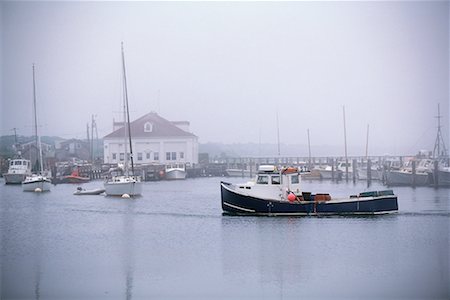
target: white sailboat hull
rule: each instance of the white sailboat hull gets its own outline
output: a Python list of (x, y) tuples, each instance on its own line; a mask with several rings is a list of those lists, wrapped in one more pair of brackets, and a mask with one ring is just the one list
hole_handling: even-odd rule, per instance
[(130, 196), (134, 196), (141, 195), (142, 193), (142, 182), (138, 181), (107, 181), (109, 182), (105, 182), (104, 186), (105, 190), (105, 194), (111, 196), (121, 196), (125, 194), (129, 195)]
[(24, 178), (26, 179), (22, 182), (22, 185), (23, 191), (30, 192), (38, 191), (38, 189), (43, 192), (48, 191), (50, 191), (51, 187), (51, 180), (43, 176), (31, 176), (31, 177)]

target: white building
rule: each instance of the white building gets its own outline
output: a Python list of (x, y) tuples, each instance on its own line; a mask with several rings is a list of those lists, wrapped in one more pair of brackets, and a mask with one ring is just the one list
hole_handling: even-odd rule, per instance
[[(135, 164), (144, 164), (155, 163), (164, 164), (176, 162), (180, 162), (190, 164), (198, 164), (198, 137), (189, 131), (189, 122), (185, 121), (175, 122), (168, 121), (160, 116), (155, 112), (151, 112), (130, 123), (131, 134), (132, 138), (133, 156)], [(114, 122), (113, 132), (104, 137), (104, 162), (114, 164), (124, 162), (125, 156), (125, 151), (129, 154), (129, 143), (125, 136), (123, 122), (118, 123)]]

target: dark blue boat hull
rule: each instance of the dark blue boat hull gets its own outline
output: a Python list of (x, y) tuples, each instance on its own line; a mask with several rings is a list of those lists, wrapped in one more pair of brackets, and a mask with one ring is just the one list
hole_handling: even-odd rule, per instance
[(262, 199), (237, 193), (229, 188), (232, 184), (221, 182), (221, 189), (222, 208), (224, 212), (231, 214), (248, 215), (326, 215), (341, 214), (345, 215), (350, 214), (378, 214), (394, 212), (398, 211), (397, 197), (394, 195), (390, 195), (374, 197), (352, 198), (337, 202), (329, 201), (318, 202), (312, 201), (293, 202)]

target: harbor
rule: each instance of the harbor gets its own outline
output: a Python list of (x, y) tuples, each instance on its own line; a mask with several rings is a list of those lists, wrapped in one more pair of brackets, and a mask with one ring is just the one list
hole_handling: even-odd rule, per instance
[(0, 1), (0, 108), (0, 299), (118, 299), (273, 300), (278, 299), (433, 300), (450, 299), (450, 194), (449, 89), (450, 1), (96, 1)]
[[(279, 218), (223, 216), (220, 204), (220, 177), (205, 177), (174, 181), (144, 182), (142, 196), (131, 200), (104, 196), (73, 196), (76, 185), (62, 184), (53, 186), (50, 193), (23, 193), (20, 186), (6, 186), (0, 179), (2, 244), (2, 298), (7, 299), (18, 294), (27, 299), (64, 298), (68, 293), (74, 298), (115, 298), (136, 299), (152, 297), (200, 299), (265, 298), (286, 299), (302, 297), (329, 298), (333, 297), (356, 298), (445, 298), (448, 293), (448, 264), (447, 239), (450, 216), (448, 189), (437, 189), (430, 187), (399, 187), (394, 189), (398, 196), (399, 210), (397, 214), (372, 217), (283, 217)], [(366, 183), (320, 181), (304, 181), (305, 189), (328, 192), (333, 196), (340, 196), (365, 190)], [(101, 179), (81, 184), (84, 189), (92, 189), (102, 184)], [(375, 181), (370, 189), (381, 190), (385, 187)], [(242, 178), (229, 178), (234, 183), (242, 182)]]

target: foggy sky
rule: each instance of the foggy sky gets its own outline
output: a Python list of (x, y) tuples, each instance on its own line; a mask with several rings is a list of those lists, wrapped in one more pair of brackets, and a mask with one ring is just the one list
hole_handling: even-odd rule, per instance
[(168, 120), (188, 120), (200, 142), (248, 143), (277, 143), (276, 115), (278, 110), (281, 143), (306, 145), (309, 127), (312, 145), (343, 145), (343, 125), (342, 108), (345, 104), (349, 155), (364, 155), (359, 151), (365, 147), (366, 127), (370, 123), (370, 154), (413, 154), (422, 149), (432, 150), (436, 133), (437, 102), (441, 104), (441, 112), (444, 117), (444, 134), (448, 142), (449, 105), (449, 2), (419, 2), (104, 2), (93, 3), (37, 2), (1, 2), (1, 135), (10, 135), (14, 126), (21, 135), (32, 135), (32, 63), (36, 63), (38, 111), (41, 135), (54, 135), (66, 138), (86, 138), (86, 125), (92, 114), (96, 115), (100, 138), (112, 131), (112, 119), (121, 120), (121, 76), (120, 41), (124, 42), (127, 67), (129, 99), (132, 120), (154, 110)]

